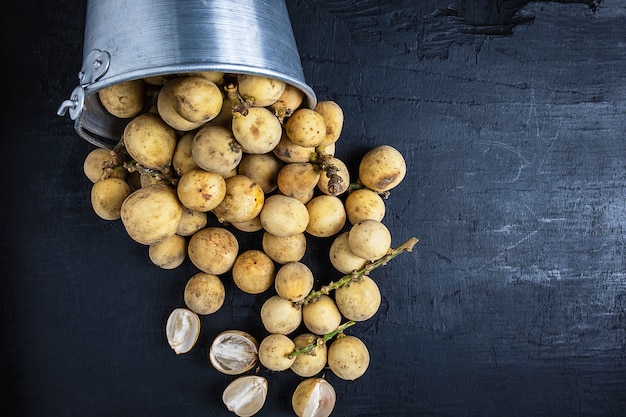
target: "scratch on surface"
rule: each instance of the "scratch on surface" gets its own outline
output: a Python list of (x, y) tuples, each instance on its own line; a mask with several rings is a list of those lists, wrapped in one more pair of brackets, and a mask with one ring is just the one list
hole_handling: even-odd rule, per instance
[(531, 88), (530, 94), (531, 96), (530, 100), (528, 116), (526, 122), (527, 126), (531, 124), (531, 119), (534, 119), (536, 131), (536, 136), (540, 138), (540, 131), (536, 106), (536, 102), (535, 89)]
[(500, 252), (490, 260), (476, 269), (481, 270), (490, 265), (494, 263), (497, 259), (501, 257), (508, 252), (514, 249), (518, 246), (531, 238), (541, 230), (537, 229), (530, 232), (511, 245), (507, 246), (504, 250)]
[(519, 158), (523, 163), (518, 166), (516, 175), (511, 179), (496, 181), (492, 182), (499, 183), (503, 183), (508, 184), (515, 183), (521, 176), (523, 169), (527, 167), (529, 163), (527, 159), (523, 157), (520, 151), (512, 146), (502, 142), (498, 141), (477, 140), (476, 143), (481, 144), (487, 145), (487, 149), (483, 152), (484, 154), (488, 152), (491, 146), (495, 146), (500, 147), (511, 152)]

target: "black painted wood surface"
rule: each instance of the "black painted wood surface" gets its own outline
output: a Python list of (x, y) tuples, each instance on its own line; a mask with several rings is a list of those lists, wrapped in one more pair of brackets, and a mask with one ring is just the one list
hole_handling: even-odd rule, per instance
[[(373, 275), (381, 287), (384, 302), (376, 317), (347, 331), (365, 340), (373, 361), (364, 377), (349, 383), (324, 372), (339, 394), (335, 416), (623, 416), (626, 412), (626, 276), (624, 231), (626, 227), (626, 2), (621, 0), (589, 1), (483, 1), (288, 0), (288, 5), (307, 80), (320, 98), (338, 101), (347, 118), (337, 152), (354, 171), (359, 159), (368, 148), (384, 143), (397, 147), (409, 162), (406, 180), (390, 195), (386, 220), (396, 245), (414, 235), (421, 239), (414, 253), (403, 255)], [(216, 373), (207, 360), (208, 345), (217, 332), (229, 328), (243, 328), (263, 337), (258, 312), (264, 297), (243, 295), (227, 280), (227, 303), (217, 314), (203, 318), (201, 338), (192, 353), (177, 357), (165, 343), (164, 322), (171, 309), (182, 305), (182, 287), (195, 269), (188, 263), (171, 272), (151, 265), (145, 248), (129, 240), (120, 223), (99, 220), (89, 205), (90, 182), (82, 175), (82, 160), (93, 147), (75, 135), (70, 119), (56, 116), (56, 109), (77, 84), (82, 55), (84, 4), (64, 1), (12, 3), (3, 15), (4, 71), (9, 99), (4, 104), (0, 149), (6, 165), (1, 213), (1, 291), (3, 406), (13, 416), (230, 416), (220, 401), (221, 391), (232, 378)], [(290, 395), (300, 378), (289, 372), (275, 373), (259, 368), (257, 372), (271, 380), (267, 403), (259, 416), (291, 416)], [(337, 277), (323, 263), (325, 244), (311, 244), (307, 257), (321, 284)], [(242, 237), (243, 247), (259, 247), (258, 239)]]

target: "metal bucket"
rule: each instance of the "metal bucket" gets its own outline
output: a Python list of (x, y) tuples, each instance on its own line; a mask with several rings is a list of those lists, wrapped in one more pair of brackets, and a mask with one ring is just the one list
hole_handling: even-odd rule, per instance
[(316, 105), (316, 97), (313, 91), (305, 82), (300, 59), (287, 10), (284, 0), (87, 0), (82, 69), (79, 74), (79, 84), (73, 91), (70, 98), (62, 103), (57, 113), (62, 116), (69, 112), (76, 131), (81, 137), (100, 147), (111, 147), (119, 141), (127, 121), (110, 115), (101, 105), (96, 93), (103, 88), (124, 81), (152, 76), (201, 71), (262, 75), (281, 80), (301, 90), (305, 96), (305, 106), (312, 108)]

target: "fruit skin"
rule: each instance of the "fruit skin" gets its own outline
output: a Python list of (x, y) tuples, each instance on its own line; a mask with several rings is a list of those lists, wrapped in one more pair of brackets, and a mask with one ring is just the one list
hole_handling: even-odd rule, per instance
[(381, 294), (377, 284), (369, 276), (364, 276), (357, 280), (353, 281), (337, 289), (335, 293), (335, 301), (341, 313), (346, 319), (354, 321), (364, 321), (374, 316), (380, 307), (381, 301)]
[(359, 179), (364, 186), (377, 192), (383, 192), (388, 191), (396, 187), (405, 178), (407, 169), (405, 160), (401, 153), (393, 147), (388, 145), (380, 145), (369, 150), (363, 157), (359, 165)]
[(276, 273), (274, 286), (278, 295), (287, 300), (293, 302), (297, 302), (303, 300), (309, 293), (312, 289), (314, 284), (314, 277), (312, 272), (303, 262), (290, 262), (281, 266)]
[(98, 93), (98, 97), (104, 108), (112, 115), (121, 118), (130, 118), (135, 116), (142, 112), (146, 102), (146, 87), (142, 79), (120, 82), (102, 89)]
[(130, 237), (139, 243), (147, 245), (159, 243), (175, 234), (182, 215), (183, 209), (174, 190), (168, 186), (160, 184), (155, 184), (137, 190), (130, 194), (124, 201), (121, 207), (120, 216), (123, 224)]
[(216, 84), (202, 77), (192, 76), (174, 78), (166, 83), (159, 92), (157, 100), (157, 107), (158, 113), (165, 122), (174, 129), (181, 131), (190, 131), (199, 127), (216, 117), (222, 108), (223, 98), (222, 92)]
[(321, 295), (317, 300), (308, 304), (303, 307), (303, 321), (307, 329), (312, 333), (319, 335), (325, 335), (335, 330), (341, 324), (341, 314), (336, 305), (335, 301), (327, 295)]
[(300, 108), (292, 114), (284, 125), (287, 136), (295, 144), (306, 147), (315, 147), (320, 145), (326, 138), (326, 124), (323, 116), (313, 110), (306, 108)]
[(191, 144), (191, 153), (193, 161), (200, 167), (206, 171), (213, 172), (225, 176), (237, 167), (241, 160), (243, 155), (241, 145), (237, 142), (230, 129), (212, 124), (208, 124), (196, 131)]
[(184, 290), (184, 301), (188, 308), (197, 314), (202, 315), (212, 314), (219, 310), (223, 304), (225, 299), (225, 289), (223, 283), (216, 275), (200, 272), (193, 275), (188, 281)]
[(283, 298), (278, 295), (274, 295), (265, 301), (262, 306), (260, 312), (261, 320), (266, 330), (270, 333), (274, 333), (288, 335), (298, 328), (302, 320), (302, 311), (291, 302)]
[(309, 215), (309, 222), (305, 231), (313, 236), (322, 238), (334, 236), (342, 230), (346, 222), (347, 217), (343, 203), (338, 197), (324, 194), (312, 198), (306, 205)]
[[(312, 351), (308, 353), (297, 355), (295, 360), (290, 369), (299, 376), (304, 377), (311, 377), (316, 375), (322, 371), (325, 367), (327, 362), (327, 343), (318, 343)], [(318, 340), (319, 336), (309, 333), (302, 333), (292, 339), (296, 349), (301, 349), (314, 343)]]
[(166, 124), (158, 115), (150, 113), (143, 113), (132, 119), (126, 126), (123, 133), (123, 141), (127, 152), (136, 162), (146, 168), (162, 170), (170, 166), (174, 153), (177, 141), (174, 129)]
[(381, 222), (370, 219), (365, 219), (353, 225), (349, 231), (348, 240), (350, 248), (354, 254), (369, 261), (373, 261), (382, 257), (389, 251), (391, 243), (391, 235), (387, 227)]
[(379, 194), (369, 189), (364, 188), (352, 191), (345, 199), (345, 205), (348, 221), (353, 225), (362, 220), (369, 219), (380, 221), (382, 221), (386, 212), (385, 202)]
[(289, 368), (295, 360), (295, 357), (288, 356), (293, 352), (295, 345), (291, 339), (287, 336), (282, 334), (270, 334), (261, 341), (259, 348), (259, 359), (262, 365), (268, 369), (274, 371), (283, 371)]
[(345, 163), (341, 160), (332, 156), (328, 161), (328, 165), (334, 167), (336, 170), (332, 176), (332, 180), (328, 175), (327, 170), (321, 170), (317, 187), (321, 192), (327, 195), (338, 196), (348, 191), (350, 184), (350, 176), (349, 171)]
[(249, 221), (258, 216), (264, 206), (265, 199), (265, 195), (260, 185), (244, 175), (235, 175), (225, 180), (226, 186), (226, 192), (222, 202), (213, 209), (213, 212), (221, 223), (241, 223)]
[(304, 203), (295, 198), (286, 196), (279, 194), (273, 194), (266, 199), (260, 213), (260, 219), (264, 230), (273, 235), (281, 237), (287, 237), (302, 233), (305, 231), (309, 221), (309, 215)]
[(266, 107), (276, 103), (283, 93), (286, 88), (286, 83), (282, 81), (269, 77), (251, 74), (239, 74), (237, 77), (238, 91), (241, 96), (246, 99), (253, 99), (253, 105), (257, 107)]
[(233, 233), (226, 229), (221, 227), (207, 227), (195, 233), (190, 239), (188, 245), (188, 255), (192, 263), (200, 270), (209, 274), (220, 275), (229, 271), (234, 263), (238, 254), (239, 248), (239, 244)]
[(105, 220), (116, 220), (120, 218), (121, 214), (121, 207), (124, 201), (131, 193), (131, 188), (125, 180), (113, 177), (109, 177), (98, 181), (92, 185), (91, 194), (91, 202), (94, 212), (101, 218)]
[(343, 335), (332, 342), (328, 350), (328, 365), (333, 373), (340, 378), (346, 380), (355, 380), (364, 374), (369, 366), (370, 360), (369, 352), (366, 346), (360, 339), (355, 336), (349, 335)]
[(283, 166), (283, 164), (271, 151), (270, 153), (260, 154), (249, 154), (243, 157), (237, 168), (238, 174), (246, 176), (259, 184), (266, 195), (277, 189), (277, 177), (280, 170)]
[(187, 242), (185, 238), (175, 233), (174, 235), (162, 242), (149, 246), (149, 257), (153, 264), (163, 269), (175, 269), (183, 263), (187, 256)]
[(275, 272), (275, 266), (271, 258), (262, 251), (252, 249), (243, 252), (237, 256), (231, 272), (235, 285), (243, 291), (249, 294), (259, 294), (271, 287), (274, 282)]
[(284, 237), (272, 235), (271, 233), (263, 232), (262, 243), (263, 251), (276, 263), (283, 265), (289, 262), (296, 262), (301, 260), (305, 256), (307, 244), (305, 233), (300, 233)]
[(295, 414), (299, 417), (326, 417), (330, 416), (334, 408), (336, 400), (336, 392), (330, 383), (326, 380), (322, 378), (308, 378), (299, 383), (292, 396), (292, 407)]
[(248, 154), (263, 154), (272, 151), (275, 146), (279, 143), (282, 135), (282, 126), (276, 116), (269, 110), (263, 107), (253, 107), (248, 109), (247, 115), (238, 114), (233, 117), (232, 124), (232, 133), (244, 152)]
[(316, 105), (314, 109), (317, 113), (321, 114), (324, 118), (326, 127), (326, 135), (324, 141), (319, 145), (323, 146), (327, 146), (336, 142), (340, 137), (342, 131), (344, 120), (344, 116), (342, 108), (335, 102), (330, 100), (326, 100), (324, 101), (319, 101)]
[(176, 188), (178, 197), (184, 207), (194, 211), (207, 212), (212, 210), (222, 202), (226, 194), (226, 183), (223, 177), (219, 174), (213, 172), (209, 172), (199, 168), (195, 168), (187, 172), (180, 177)]

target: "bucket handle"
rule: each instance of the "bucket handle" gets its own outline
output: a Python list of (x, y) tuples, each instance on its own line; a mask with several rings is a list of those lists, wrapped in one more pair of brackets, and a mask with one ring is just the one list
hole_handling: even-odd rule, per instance
[(75, 121), (76, 128), (80, 130), (81, 136), (85, 137), (88, 141), (100, 147), (110, 147), (110, 145), (95, 137), (93, 137), (83, 130), (81, 120), (85, 102), (85, 88), (92, 84), (104, 75), (110, 67), (110, 55), (108, 52), (95, 49), (89, 52), (84, 61), (81, 70), (78, 75), (79, 80), (79, 84), (72, 92), (69, 99), (63, 101), (57, 110), (57, 115), (63, 116), (69, 111), (70, 118)]

